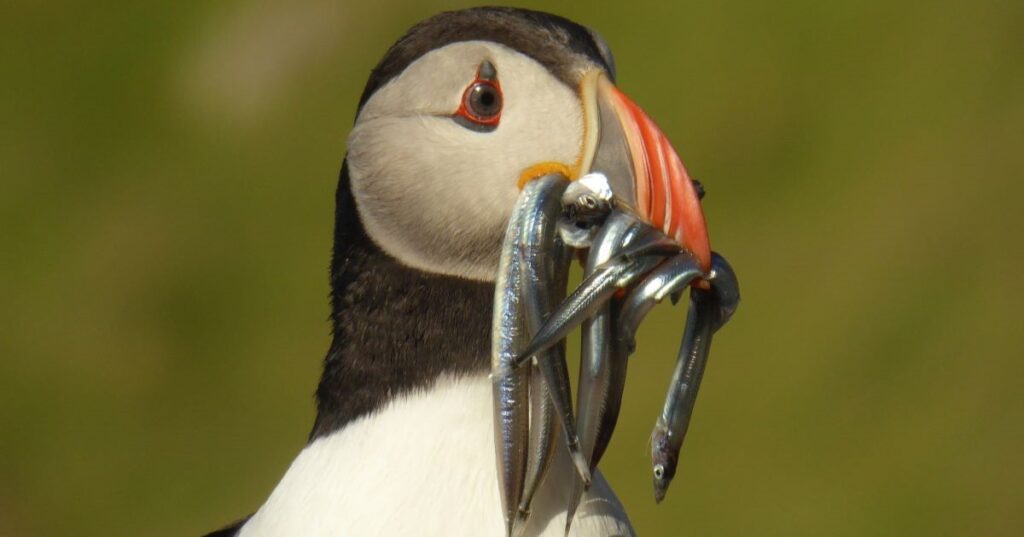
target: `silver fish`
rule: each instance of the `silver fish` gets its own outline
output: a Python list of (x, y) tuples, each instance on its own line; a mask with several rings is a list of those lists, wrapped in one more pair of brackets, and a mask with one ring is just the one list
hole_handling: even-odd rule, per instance
[[(607, 299), (600, 302), (590, 315), (585, 316), (583, 323), (580, 369), (577, 398), (577, 414), (583, 452), (592, 471), (602, 455), (617, 417), (626, 374), (626, 360), (612, 349), (612, 308)], [(628, 249), (642, 233), (641, 223), (628, 214), (616, 211), (609, 216), (593, 241), (585, 269), (587, 279), (601, 272), (615, 258), (623, 259), (622, 252)], [(582, 482), (575, 480), (567, 510), (565, 530), (568, 534), (581, 498), (586, 488)], [(649, 256), (645, 265), (629, 267), (630, 279), (620, 274), (620, 285), (612, 286), (607, 298), (616, 290), (624, 287), (655, 265), (661, 259)]]
[(525, 482), (528, 453), (529, 407), (529, 386), (530, 368), (511, 368), (512, 362), (527, 339), (525, 331), (525, 310), (521, 295), (523, 283), (521, 243), (520, 239), (522, 227), (527, 215), (534, 211), (546, 188), (550, 188), (556, 181), (539, 179), (526, 184), (521, 192), (508, 223), (502, 248), (496, 281), (492, 335), (491, 378), (493, 385), (493, 402), (495, 445), (499, 488), (507, 537), (513, 534)]
[(687, 323), (676, 366), (662, 412), (655, 425), (651, 441), (653, 480), (656, 503), (662, 501), (677, 470), (679, 453), (686, 435), (705, 368), (713, 334), (729, 320), (737, 308), (740, 298), (738, 282), (731, 267), (719, 254), (712, 254), (712, 270), (707, 278), (711, 290), (692, 289)]
[(624, 298), (616, 323), (618, 345), (623, 346), (626, 354), (632, 354), (635, 350), (635, 334), (640, 324), (653, 307), (667, 296), (683, 291), (694, 280), (703, 275), (698, 262), (689, 252), (682, 252), (667, 260), (656, 268)]
[[(529, 516), (531, 502), (547, 473), (553, 456), (561, 421), (568, 448), (574, 459), (582, 462), (572, 409), (564, 340), (535, 358), (531, 366), (529, 436), (529, 454), (523, 493), (519, 505), (517, 526), (525, 523)], [(521, 289), (528, 333), (535, 333), (557, 304), (564, 299), (572, 253), (557, 235), (557, 224), (562, 208), (559, 198), (569, 182), (561, 177), (548, 188), (541, 188), (534, 210), (526, 213), (520, 231), (520, 245), (522, 278)], [(589, 469), (584, 465), (577, 465), (587, 473), (581, 474), (589, 481)]]
[[(640, 223), (627, 213), (615, 212), (601, 229), (589, 256), (594, 257), (596, 251), (615, 248), (614, 254), (596, 265), (589, 262), (584, 280), (552, 313), (513, 363), (516, 368), (538, 353), (563, 340), (575, 328), (600, 311), (617, 291), (627, 288), (662, 261), (664, 255), (677, 253), (679, 247), (658, 232), (651, 232), (652, 228)], [(624, 234), (629, 233), (630, 244), (623, 246), (626, 236), (611, 237), (609, 230), (615, 229)]]

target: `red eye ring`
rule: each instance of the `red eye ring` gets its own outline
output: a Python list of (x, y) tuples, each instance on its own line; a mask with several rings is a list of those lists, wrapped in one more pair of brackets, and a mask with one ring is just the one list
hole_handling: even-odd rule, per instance
[(457, 116), (482, 127), (495, 128), (500, 120), (503, 104), (503, 96), (499, 81), (483, 79), (478, 76), (465, 90), (456, 114)]

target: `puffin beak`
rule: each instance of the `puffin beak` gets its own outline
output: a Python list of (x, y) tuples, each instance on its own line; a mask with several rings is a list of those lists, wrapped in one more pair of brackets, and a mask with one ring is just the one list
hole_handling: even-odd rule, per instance
[(661, 231), (693, 255), (702, 270), (706, 272), (711, 268), (711, 254), (705, 220), (696, 190), (681, 160), (664, 134), (644, 111), (616, 87), (601, 70), (593, 70), (584, 77), (580, 90), (584, 108), (585, 126), (584, 144), (578, 175), (597, 172), (606, 176), (616, 199), (642, 220)]

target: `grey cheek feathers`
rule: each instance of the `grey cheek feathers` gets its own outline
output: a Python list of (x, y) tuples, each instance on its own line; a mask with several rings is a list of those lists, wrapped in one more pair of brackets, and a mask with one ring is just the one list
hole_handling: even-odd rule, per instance
[[(504, 46), (476, 41), (451, 44), (424, 55), (368, 99), (350, 135), (348, 161), (354, 196), (361, 220), (370, 238), (391, 256), (414, 269), (484, 281), (494, 281), (501, 239), (518, 192), (516, 184), (522, 171), (539, 162), (552, 161), (573, 164), (582, 146), (582, 108), (575, 91), (562, 83), (537, 62)], [(471, 82), (482, 59), (495, 63), (505, 100), (501, 123), (494, 132), (483, 134), (464, 129), (438, 110), (454, 111), (465, 87)]]
[[(498, 252), (508, 214), (516, 195), (514, 182), (504, 194), (486, 186), (486, 181), (478, 180), (479, 186), (475, 189), (459, 178), (473, 175), (474, 171), (444, 165), (444, 159), (435, 159), (429, 142), (432, 137), (422, 136), (401, 148), (393, 147), (394, 139), (387, 134), (406, 127), (401, 120), (395, 120), (386, 128), (378, 124), (375, 128), (354, 130), (350, 146), (349, 164), (353, 191), (361, 220), (370, 238), (386, 252), (407, 266), (420, 270), (484, 281), (493, 281), (498, 261)], [(435, 120), (450, 122), (446, 117)]]
[[(445, 274), (479, 281), (494, 281), (501, 239), (504, 230), (503, 226), (487, 226), (483, 223), (470, 229), (460, 229), (454, 225), (463, 220), (462, 224), (470, 224), (472, 220), (469, 216), (447, 220), (431, 214), (416, 214), (417, 208), (406, 209), (399, 203), (367, 203), (367, 199), (375, 195), (372, 188), (365, 191), (358, 187), (354, 187), (360, 217), (369, 236), (383, 250), (405, 265), (427, 272)], [(431, 200), (424, 199), (424, 203), (445, 203), (442, 192), (438, 192)], [(378, 210), (366, 211), (365, 206), (374, 206)]]

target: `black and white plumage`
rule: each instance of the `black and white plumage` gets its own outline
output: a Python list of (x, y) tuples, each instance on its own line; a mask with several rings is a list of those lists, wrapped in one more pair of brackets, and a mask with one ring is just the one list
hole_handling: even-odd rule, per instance
[[(500, 241), (524, 171), (539, 165), (571, 170), (580, 161), (587, 133), (579, 88), (585, 75), (597, 70), (614, 79), (613, 61), (606, 44), (590, 30), (556, 16), (516, 9), (479, 8), (441, 14), (414, 27), (389, 50), (374, 70), (362, 96), (338, 184), (334, 251), (331, 266), (333, 339), (317, 391), (317, 416), (309, 441), (265, 503), (252, 517), (213, 535), (271, 536), (294, 535), (503, 535), (504, 529), (496, 482), (491, 414), (490, 322)], [(571, 535), (630, 535), (633, 531), (615, 495), (599, 473), (577, 513)], [(465, 89), (480, 75), (483, 64), (495, 70), (503, 102), (499, 126), (488, 130), (469, 128), (455, 117), (464, 102)], [(527, 535), (563, 535), (570, 482), (548, 479), (536, 496)], [(570, 458), (560, 449), (552, 474), (570, 475)]]

